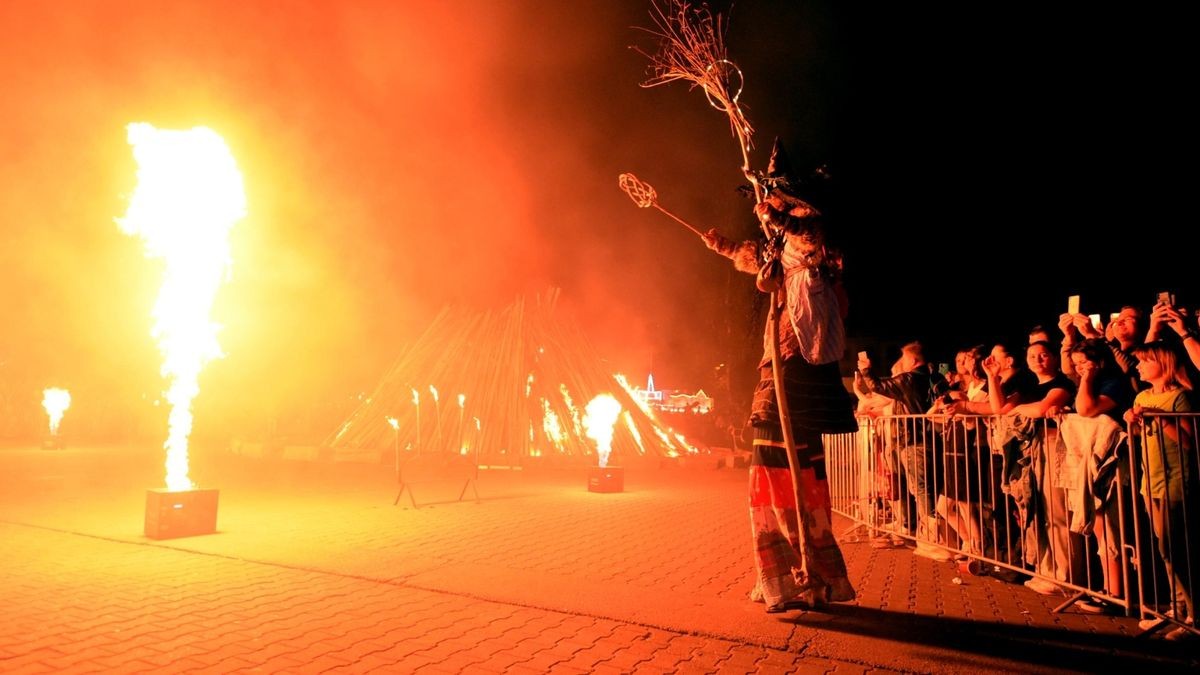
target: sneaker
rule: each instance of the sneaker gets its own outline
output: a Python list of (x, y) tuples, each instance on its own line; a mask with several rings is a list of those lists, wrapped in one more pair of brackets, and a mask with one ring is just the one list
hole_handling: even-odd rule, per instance
[[(1154, 629), (1161, 625), (1166, 620), (1158, 617), (1148, 617), (1139, 621), (1138, 626), (1140, 630), (1147, 631)], [(1170, 609), (1163, 613), (1165, 617), (1169, 619), (1174, 618), (1174, 609)]]
[(949, 561), (953, 560), (953, 556), (949, 551), (927, 543), (918, 541), (915, 548), (914, 553), (921, 556), (932, 560), (941, 561)]
[(972, 560), (967, 563), (967, 572), (973, 576), (987, 576), (991, 570), (991, 566), (980, 560)]
[(1191, 640), (1200, 637), (1189, 628), (1185, 627), (1177, 627), (1167, 633), (1163, 636), (1165, 640), (1175, 641), (1184, 640)]
[(905, 547), (908, 540), (901, 536), (897, 534), (892, 534), (888, 537), (893, 547)]
[(1055, 595), (1060, 593), (1060, 588), (1055, 584), (1051, 582), (1036, 578), (1032, 578), (1024, 582), (1024, 586), (1040, 594), (1047, 595)]
[(888, 549), (893, 548), (893, 542), (888, 536), (878, 536), (871, 539), (869, 544), (872, 549)]
[(1022, 583), (1026, 579), (1026, 575), (1020, 572), (1004, 567), (995, 564), (990, 571), (990, 576), (1007, 583), (1013, 584)]
[(1111, 614), (1113, 607), (1103, 600), (1096, 598), (1087, 598), (1076, 601), (1075, 605), (1079, 610), (1085, 613), (1098, 615), (1103, 614)]

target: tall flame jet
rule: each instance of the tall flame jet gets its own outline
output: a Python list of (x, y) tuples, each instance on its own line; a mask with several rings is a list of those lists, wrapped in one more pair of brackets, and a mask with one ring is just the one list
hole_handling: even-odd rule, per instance
[(614, 431), (613, 427), (622, 410), (621, 404), (610, 394), (600, 394), (591, 400), (586, 407), (586, 413), (582, 422), (588, 437), (596, 441), (599, 467), (605, 467), (610, 454)]
[(147, 123), (131, 123), (126, 131), (136, 161), (138, 182), (125, 215), (116, 222), (124, 233), (143, 238), (147, 257), (164, 260), (165, 267), (162, 285), (153, 310), (153, 334), (165, 359), (161, 371), (168, 382), (166, 397), (170, 407), (168, 437), (164, 445), (166, 452), (166, 489), (173, 491), (194, 487), (188, 475), (188, 440), (192, 427), (191, 403), (198, 392), (198, 375), (205, 362), (222, 356), (216, 337), (217, 327), (209, 318), (216, 293), (230, 268), (229, 231), (247, 213), (242, 176), (230, 151), (219, 134), (203, 126), (187, 130), (160, 130)]
[(43, 399), (42, 404), (49, 418), (49, 430), (51, 435), (57, 435), (60, 424), (66, 410), (70, 407), (71, 397), (68, 391), (60, 388), (46, 388), (43, 393)]

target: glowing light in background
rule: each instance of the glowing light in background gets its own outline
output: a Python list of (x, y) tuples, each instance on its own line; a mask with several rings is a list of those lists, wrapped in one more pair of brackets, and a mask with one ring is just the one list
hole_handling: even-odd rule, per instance
[(666, 455), (670, 457), (676, 457), (681, 454), (671, 439), (672, 434), (678, 443), (685, 451), (691, 454), (699, 454), (699, 449), (687, 442), (683, 435), (670, 429), (663, 431), (664, 424), (647, 403), (644, 397), (638, 395), (636, 391), (628, 382), (627, 378), (622, 374), (614, 374), (614, 378), (626, 391), (640, 410), (655, 423), (654, 432), (668, 449)]
[(460, 454), (467, 455), (467, 446), (464, 434), (465, 401), (467, 397), (461, 392), (457, 397), (459, 409), (458, 426), (458, 439)]
[(613, 427), (622, 410), (621, 404), (612, 396), (608, 394), (600, 394), (594, 398), (587, 404), (582, 422), (588, 437), (596, 441), (600, 467), (606, 467), (613, 437)]
[(541, 401), (543, 412), (543, 430), (545, 434), (554, 445), (559, 453), (565, 452), (565, 444), (568, 438), (560, 423), (558, 416), (552, 408), (549, 401), (543, 398)]
[(123, 232), (143, 238), (147, 257), (163, 259), (165, 266), (163, 281), (153, 310), (154, 324), (152, 332), (165, 359), (161, 371), (168, 380), (169, 428), (166, 443), (166, 485), (169, 490), (185, 490), (193, 487), (188, 475), (188, 439), (193, 423), (191, 404), (198, 392), (198, 375), (205, 362), (222, 356), (216, 337), (217, 326), (209, 319), (214, 298), (230, 267), (229, 231), (246, 213), (242, 176), (231, 153), (219, 135), (204, 126), (186, 130), (160, 130), (147, 123), (131, 123), (126, 130), (138, 166), (138, 183), (124, 217), (116, 220)]
[(66, 410), (70, 407), (71, 399), (69, 392), (67, 390), (56, 388), (46, 388), (43, 393), (43, 399), (42, 404), (49, 418), (49, 430), (52, 435), (57, 435), (60, 424)]

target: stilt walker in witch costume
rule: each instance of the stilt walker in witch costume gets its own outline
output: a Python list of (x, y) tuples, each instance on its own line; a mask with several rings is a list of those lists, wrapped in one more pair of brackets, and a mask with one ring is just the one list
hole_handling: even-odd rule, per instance
[[(838, 363), (844, 351), (843, 311), (846, 306), (839, 289), (840, 258), (825, 249), (822, 214), (800, 194), (800, 183), (791, 176), (781, 144), (776, 143), (766, 175), (751, 171), (749, 159), (753, 129), (738, 104), (743, 82), (741, 71), (726, 56), (721, 15), (713, 16), (704, 5), (693, 7), (684, 0), (670, 0), (665, 8), (653, 0), (651, 14), (657, 28), (645, 30), (659, 39), (659, 53), (650, 56), (650, 77), (642, 86), (651, 87), (682, 79), (702, 88), (710, 104), (727, 115), (742, 154), (742, 170), (751, 181), (764, 240), (735, 243), (712, 231), (701, 235), (707, 246), (734, 260), (736, 268), (757, 275), (757, 288), (771, 294), (765, 337), (766, 354), (760, 364), (761, 378), (752, 403), (751, 423), (756, 431), (750, 478), (750, 500), (756, 582), (750, 597), (766, 603), (768, 613), (854, 599), (855, 595), (830, 523), (831, 510), (821, 433), (856, 432), (853, 399), (841, 383)], [(640, 207), (658, 206), (653, 188), (624, 173), (619, 184)]]
[[(765, 241), (733, 242), (712, 229), (702, 237), (709, 248), (731, 259), (737, 269), (755, 275), (758, 289), (772, 294), (758, 385), (753, 396), (750, 422), (754, 431), (749, 490), (757, 581), (751, 597), (765, 601), (769, 612), (855, 599), (843, 557), (832, 530), (830, 494), (826, 474), (822, 433), (856, 432), (853, 399), (843, 386), (838, 363), (844, 353), (844, 315), (846, 301), (840, 285), (841, 257), (825, 247), (823, 215), (801, 195), (806, 185), (792, 177), (782, 144), (776, 141), (766, 176), (753, 177), (766, 193), (754, 209), (762, 225), (773, 234)], [(790, 459), (784, 428), (794, 444)]]

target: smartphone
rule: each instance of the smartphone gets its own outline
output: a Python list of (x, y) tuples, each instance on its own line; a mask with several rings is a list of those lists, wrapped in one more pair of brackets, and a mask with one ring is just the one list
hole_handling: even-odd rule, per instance
[(950, 373), (950, 367), (948, 363), (938, 363), (938, 373), (944, 376)]
[(1073, 315), (1079, 313), (1080, 309), (1080, 295), (1071, 295), (1068, 299), (1068, 306), (1067, 313)]
[(1167, 292), (1159, 292), (1156, 305), (1166, 304), (1167, 306), (1174, 307), (1175, 303), (1175, 299), (1173, 293)]
[(857, 355), (859, 359), (868, 359), (868, 352), (866, 351), (859, 351)]
[(1117, 320), (1120, 315), (1120, 313), (1118, 312), (1114, 312), (1110, 314), (1110, 323)]
[(1088, 317), (1094, 329), (1100, 330), (1101, 326), (1101, 318), (1099, 314), (1089, 314)]

